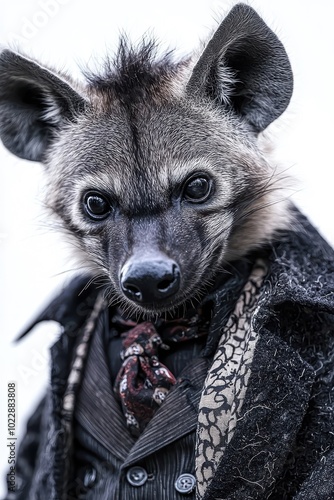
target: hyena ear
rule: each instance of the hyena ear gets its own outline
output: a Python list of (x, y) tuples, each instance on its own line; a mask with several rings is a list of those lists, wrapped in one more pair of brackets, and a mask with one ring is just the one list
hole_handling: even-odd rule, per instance
[(14, 154), (24, 159), (35, 161), (42, 161), (45, 153), (57, 129), (67, 120), (73, 120), (76, 115), (85, 109), (85, 100), (64, 80), (49, 70), (21, 55), (6, 49), (0, 53), (0, 137), (4, 145)]
[(187, 95), (207, 95), (226, 108), (231, 109), (250, 125), (253, 130), (258, 133), (265, 129), (269, 124), (281, 115), (288, 105), (292, 94), (293, 86), (293, 75), (287, 54), (282, 44), (277, 37), (253, 9), (246, 4), (237, 4), (223, 21), (205, 48), (193, 71), (187, 86)]

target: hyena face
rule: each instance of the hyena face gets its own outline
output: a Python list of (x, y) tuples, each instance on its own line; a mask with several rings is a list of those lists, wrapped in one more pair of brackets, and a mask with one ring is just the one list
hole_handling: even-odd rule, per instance
[(168, 56), (156, 60), (152, 43), (144, 44), (136, 51), (122, 42), (114, 63), (109, 61), (101, 75), (87, 77), (87, 85), (83, 88), (23, 57), (7, 50), (0, 55), (0, 135), (5, 146), (20, 157), (45, 163), (48, 179), (47, 203), (76, 241), (95, 274), (105, 276), (118, 297), (146, 312), (157, 312), (170, 309), (190, 299), (197, 298), (223, 268), (224, 264), (271, 240), (277, 230), (288, 224), (288, 204), (282, 200), (280, 181), (257, 149), (257, 135), (284, 111), (291, 97), (293, 76), (282, 44), (250, 7), (240, 4), (232, 9), (198, 59), (173, 63)]
[[(176, 97), (163, 102), (138, 102), (136, 113), (129, 117), (128, 112), (120, 103), (112, 103), (109, 111), (93, 118), (90, 113), (76, 124), (70, 126), (59, 140), (47, 164), (50, 172), (49, 204), (77, 237), (81, 247), (96, 264), (97, 271), (107, 275), (117, 291), (146, 308), (170, 306), (196, 294), (222, 265), (228, 250), (234, 258), (238, 249), (232, 250), (230, 240), (237, 205), (240, 199), (244, 200), (268, 179), (268, 173), (244, 132), (236, 130), (236, 123), (232, 118), (220, 117), (213, 111), (189, 106), (183, 97)], [(247, 251), (242, 240), (239, 255)]]

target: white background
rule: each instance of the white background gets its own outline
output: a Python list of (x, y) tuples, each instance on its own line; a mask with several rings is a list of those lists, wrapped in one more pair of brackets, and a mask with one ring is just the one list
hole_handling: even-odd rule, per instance
[[(17, 416), (19, 433), (23, 432), (26, 419), (48, 381), (48, 347), (57, 336), (59, 329), (54, 323), (41, 326), (20, 343), (15, 345), (11, 342), (76, 266), (69, 259), (69, 251), (42, 210), (43, 188), (42, 169), (40, 165), (16, 159), (0, 145), (0, 171), (1, 179), (0, 208), (1, 316), (0, 383), (1, 395), (0, 470), (5, 471), (7, 459), (6, 436), (6, 388), (8, 381), (16, 380), (18, 388)], [(269, 129), (277, 148), (277, 157), (299, 181), (293, 199), (332, 244), (334, 244), (333, 205), (333, 119), (334, 41), (332, 20), (334, 12), (332, 0), (320, 0), (316, 3), (306, 0), (255, 0), (250, 2), (282, 40), (289, 54), (295, 75), (295, 93), (288, 111)], [(73, 75), (79, 75), (78, 65), (99, 61), (106, 51), (115, 48), (121, 30), (128, 32), (135, 41), (150, 28), (163, 42), (162, 47), (176, 47), (180, 55), (188, 54), (198, 46), (199, 39), (205, 39), (220, 18), (237, 2), (221, 0), (170, 0), (166, 2), (125, 0), (121, 1), (107, 0), (82, 1), (76, 0), (1, 0), (0, 43), (22, 48), (25, 53), (57, 68), (69, 70)], [(4, 482), (1, 477), (0, 496), (4, 493)]]

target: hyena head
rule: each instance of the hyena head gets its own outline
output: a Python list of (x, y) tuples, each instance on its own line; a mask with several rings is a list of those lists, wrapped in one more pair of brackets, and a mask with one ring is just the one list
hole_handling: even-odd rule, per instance
[(48, 178), (47, 203), (73, 236), (95, 274), (105, 276), (114, 295), (142, 312), (151, 313), (166, 311), (200, 296), (206, 287), (222, 270), (225, 263), (241, 257), (271, 240), (276, 232), (286, 226), (288, 219), (288, 204), (283, 200), (275, 170), (264, 159), (257, 144), (257, 136), (286, 109), (292, 93), (292, 73), (286, 52), (276, 36), (251, 7), (238, 3), (223, 21), (199, 57), (175, 63), (170, 56), (156, 58), (154, 43), (144, 43), (136, 50), (122, 41), (114, 61), (108, 60), (100, 75), (87, 75), (86, 85), (79, 85), (16, 53), (6, 50), (0, 55), (0, 135), (5, 147), (21, 158), (43, 162)]

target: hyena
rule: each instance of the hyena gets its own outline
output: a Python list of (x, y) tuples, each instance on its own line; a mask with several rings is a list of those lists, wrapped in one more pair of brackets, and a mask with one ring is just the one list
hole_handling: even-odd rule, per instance
[(325, 242), (284, 196), (284, 176), (267, 160), (259, 142), (260, 134), (288, 107), (293, 87), (292, 71), (283, 45), (252, 8), (241, 3), (233, 7), (201, 52), (176, 63), (171, 53), (158, 56), (155, 42), (146, 40), (136, 49), (123, 38), (115, 58), (108, 58), (98, 75), (87, 71), (84, 85), (7, 49), (0, 54), (0, 136), (5, 146), (18, 157), (44, 163), (48, 183), (46, 203), (73, 240), (83, 262), (84, 273), (73, 279), (35, 321), (57, 320), (64, 330), (51, 351), (51, 377), (48, 392), (29, 422), (16, 467), (16, 493), (9, 478), (9, 500), (69, 500), (73, 499), (180, 500), (185, 495), (196, 500), (243, 499), (334, 498), (333, 467), (334, 460), (333, 369), (334, 335), (334, 255)]
[(87, 74), (87, 85), (79, 85), (64, 75), (59, 75), (20, 55), (6, 50), (1, 54), (1, 83), (0, 134), (4, 145), (18, 157), (44, 163), (48, 179), (47, 205), (60, 219), (84, 254), (84, 261), (95, 275), (103, 275), (110, 285), (110, 293), (141, 311), (161, 312), (201, 296), (224, 265), (271, 241), (280, 229), (287, 227), (289, 215), (278, 173), (268, 162), (257, 145), (257, 136), (286, 109), (292, 93), (292, 73), (286, 53), (279, 40), (249, 8), (239, 4), (224, 21), (200, 56), (174, 63), (170, 53), (157, 59), (154, 42), (145, 42), (138, 49), (130, 48), (124, 39), (114, 60), (108, 58), (100, 75)]

